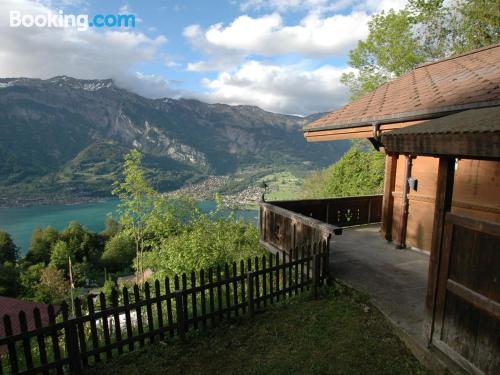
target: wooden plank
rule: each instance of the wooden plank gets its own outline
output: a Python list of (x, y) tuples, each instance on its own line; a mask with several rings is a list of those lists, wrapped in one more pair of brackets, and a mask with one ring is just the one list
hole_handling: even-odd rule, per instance
[[(91, 317), (90, 322), (92, 345), (93, 350), (97, 350), (99, 347), (99, 343), (96, 324), (96, 319), (92, 318)], [(87, 297), (87, 305), (89, 312), (90, 315), (93, 315), (95, 312), (95, 310), (93, 298), (90, 294)], [(100, 361), (100, 355), (101, 354), (97, 353), (94, 356), (94, 362), (99, 363)]]
[[(142, 308), (140, 305), (136, 305), (136, 315), (137, 327), (139, 335), (143, 338), (139, 339), (140, 347), (143, 347), (145, 342), (143, 334), (144, 332), (143, 321), (142, 312)], [(135, 302), (137, 303), (141, 301), (141, 298), (139, 288), (137, 284), (135, 284), (133, 288), (134, 298)]]
[(118, 344), (118, 354), (123, 354), (123, 344), (121, 343), (122, 339), (121, 326), (120, 322), (120, 318), (118, 310), (119, 305), (118, 300), (118, 293), (116, 289), (112, 289), (111, 296), (111, 301), (114, 312), (113, 316), (114, 324), (115, 342), (119, 343)]
[(231, 311), (230, 309), (231, 305), (230, 284), (229, 269), (229, 265), (226, 263), (224, 267), (224, 274), (225, 294), (225, 307), (227, 311), (227, 317), (230, 318), (231, 316)]
[(183, 273), (181, 277), (183, 297), (182, 304), (183, 309), (184, 313), (184, 323), (186, 331), (187, 332), (189, 328), (189, 309), (188, 298), (186, 290), (188, 289), (187, 282), (187, 277), (186, 273)]
[(212, 328), (215, 327), (216, 323), (215, 318), (215, 300), (213, 282), (213, 268), (211, 268), (210, 267), (208, 276), (209, 282), (208, 281), (209, 291), (209, 300), (210, 312), (211, 324)]
[(81, 353), (81, 358), (83, 367), (88, 367), (88, 359), (86, 354), (87, 350), (86, 338), (85, 327), (82, 318), (83, 314), (82, 313), (81, 298), (75, 298), (74, 301), (75, 311), (75, 315), (77, 319), (79, 345)]
[(262, 258), (262, 271), (263, 269), (262, 276), (262, 288), (263, 306), (266, 307), (267, 305), (267, 277), (266, 272), (268, 272), (267, 265), (267, 260), (265, 256), (265, 254)]
[(167, 320), (169, 328), (169, 333), (170, 337), (174, 336), (173, 312), (171, 298), (170, 280), (167, 276), (165, 279), (165, 291), (167, 298), (166, 297), (167, 315)]
[(288, 292), (288, 296), (291, 297), (293, 292), (292, 287), (293, 289), (292, 278), (293, 280), (293, 275), (292, 256), (292, 249), (290, 249), (290, 251), (288, 255), (288, 263), (289, 261), (288, 268), (288, 287), (289, 291)]
[(254, 298), (256, 302), (256, 308), (259, 309), (260, 307), (260, 298), (259, 300), (260, 292), (260, 280), (259, 267), (260, 269), (259, 261), (259, 257), (255, 257), (254, 263), (255, 265), (255, 269), (256, 273), (254, 277), (255, 281)]
[[(9, 362), (11, 373), (15, 374), (19, 371), (17, 351), (16, 346), (14, 341), (9, 341), (7, 345), (9, 357)], [(13, 332), (11, 320), (10, 316), (6, 314), (3, 318), (4, 327), (6, 336), (12, 336)]]
[(500, 237), (500, 224), (498, 223), (488, 221), (475, 218), (468, 216), (457, 214), (449, 212), (446, 216), (446, 222), (455, 225), (469, 229), (478, 232), (484, 233), (493, 236)]
[(200, 269), (200, 282), (201, 292), (200, 290), (201, 296), (200, 298), (201, 302), (201, 316), (202, 326), (203, 330), (206, 330), (207, 326), (207, 316), (206, 295), (206, 288), (205, 273), (204, 269)]
[(279, 264), (280, 266), (280, 261), (279, 256), (280, 258), (280, 254), (278, 251), (275, 255), (276, 261), (276, 284), (275, 282), (276, 288), (276, 302), (279, 302), (280, 298), (280, 271)]
[(27, 323), (26, 314), (24, 311), (19, 311), (19, 324), (21, 333), (24, 333), (22, 341), (24, 355), (25, 363), (27, 370), (33, 369), (33, 359), (31, 349), (30, 337), (28, 334), (28, 327)]
[(246, 312), (246, 298), (245, 291), (246, 293), (245, 286), (245, 271), (244, 262), (242, 259), (240, 262), (240, 267), (241, 287), (241, 295), (242, 295), (241, 299), (243, 303), (243, 306), (242, 309), (244, 315)]
[(151, 295), (150, 286), (149, 282), (146, 281), (144, 284), (144, 288), (146, 305), (146, 310), (148, 325), (149, 338), (149, 342), (150, 344), (154, 343), (155, 339), (154, 334), (154, 322), (152, 310)]
[(234, 314), (235, 312), (235, 316), (239, 316), (239, 310), (238, 305), (239, 307), (238, 296), (238, 290), (237, 271), (237, 267), (236, 262), (233, 262), (232, 265), (233, 286), (233, 303), (235, 307)]
[[(434, 330), (436, 311), (436, 306), (438, 298), (438, 290), (437, 290), (439, 279), (443, 277), (447, 280), (447, 276), (442, 274), (441, 260), (442, 256), (441, 251), (445, 220), (445, 214), (451, 210), (453, 190), (455, 158), (440, 158), (438, 169), (433, 226), (431, 252), (429, 262), (428, 285), (426, 302), (428, 325), (428, 343), (431, 343)], [(444, 296), (439, 297), (444, 299)]]
[[(52, 305), (48, 305), (48, 310), (49, 326), (52, 326), (51, 334), (52, 350), (55, 362), (61, 361), (61, 353), (59, 345), (58, 330), (54, 326), (56, 323), (56, 316), (54, 308)], [(56, 371), (58, 375), (63, 374), (63, 369), (62, 365), (56, 366)]]
[(134, 349), (134, 342), (132, 339), (133, 334), (131, 320), (129, 304), (129, 294), (128, 289), (127, 287), (123, 287), (122, 292), (124, 305), (127, 306), (125, 310), (126, 328), (127, 333), (127, 337), (129, 341), (128, 346), (129, 351), (133, 351)]
[(191, 287), (193, 291), (192, 291), (191, 295), (192, 309), (193, 325), (194, 329), (198, 329), (198, 323), (197, 302), (197, 297), (195, 287), (196, 289), (196, 275), (194, 271), (192, 271), (191, 274)]
[(286, 295), (287, 281), (287, 255), (284, 251), (282, 254), (282, 288), (281, 290), (282, 294), (284, 300)]
[(223, 304), (222, 287), (221, 283), (222, 281), (221, 270), (220, 266), (217, 266), (216, 270), (217, 284), (217, 304), (218, 310), (219, 324), (223, 317)]
[(299, 291), (299, 262), (298, 264), (299, 256), (299, 249), (297, 248), (295, 248), (293, 258), (295, 262), (294, 269), (294, 287), (295, 295), (298, 295)]
[(468, 302), (476, 308), (487, 313), (497, 320), (500, 320), (500, 303), (499, 303), (484, 296), (448, 278), (446, 286), (447, 290)]
[(111, 343), (109, 326), (108, 323), (108, 315), (106, 312), (106, 300), (105, 296), (103, 292), (101, 292), (99, 296), (100, 304), (100, 309), (104, 314), (102, 318), (102, 325), (103, 331), (106, 350), (106, 356), (109, 361), (112, 357), (112, 351), (110, 348)]
[(274, 257), (273, 254), (270, 254), (269, 257), (269, 270), (270, 270), (268, 274), (269, 280), (269, 296), (270, 294), (269, 300), (270, 304), (273, 304), (273, 289), (274, 291), (273, 285), (274, 281), (273, 266), (273, 261)]
[[(41, 365), (44, 366), (48, 364), (48, 363), (45, 340), (45, 335), (42, 333), (37, 335), (37, 340), (39, 356)], [(33, 312), (34, 318), (34, 324), (36, 329), (38, 329), (42, 327), (42, 322), (40, 310), (36, 307)], [(42, 371), (44, 375), (48, 375), (49, 374), (48, 370), (44, 370)], [(86, 346), (82, 346), (83, 348)]]
[[(160, 283), (158, 279), (156, 279), (154, 283), (155, 287), (156, 309), (157, 313), (158, 328), (160, 328), (164, 327), (163, 320), (163, 312), (161, 300), (161, 294)], [(159, 340), (164, 340), (164, 334), (162, 330), (159, 335)]]

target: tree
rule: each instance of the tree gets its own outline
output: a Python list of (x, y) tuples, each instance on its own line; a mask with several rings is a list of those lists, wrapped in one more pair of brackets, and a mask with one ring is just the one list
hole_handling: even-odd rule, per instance
[(190, 219), (182, 228), (180, 233), (162, 238), (160, 244), (145, 254), (145, 265), (154, 270), (157, 277), (172, 276), (176, 274), (188, 273), (193, 270), (206, 269), (245, 259), (249, 257), (261, 256), (265, 253), (259, 244), (259, 234), (257, 229), (252, 225), (241, 220), (235, 220), (233, 214), (226, 216), (222, 214), (220, 204), (217, 209), (210, 213), (199, 212)]
[(16, 246), (9, 233), (0, 230), (0, 264), (7, 262), (15, 263), (18, 257), (18, 247)]
[(54, 245), (51, 254), (51, 259), (50, 264), (54, 266), (60, 270), (63, 270), (68, 275), (69, 258), (74, 258), (67, 243), (59, 239)]
[(491, 0), (473, 0), (469, 1), (457, 0), (446, 3), (442, 0), (411, 0), (406, 7), (398, 12), (391, 10), (387, 13), (383, 12), (373, 17), (369, 24), (369, 35), (365, 41), (359, 41), (355, 49), (349, 52), (349, 65), (357, 71), (343, 74), (341, 80), (351, 90), (351, 100), (372, 91), (384, 83), (409, 71), (422, 63), (432, 61), (495, 43), (500, 42), (500, 18), (497, 1)]
[(39, 284), (36, 290), (35, 296), (36, 300), (46, 303), (59, 304), (64, 301), (68, 294), (69, 284), (64, 275), (63, 271), (59, 270), (53, 265), (49, 265), (42, 271)]
[(37, 228), (33, 231), (29, 250), (26, 256), (26, 259), (33, 264), (42, 262), (46, 264), (50, 263), (50, 258), (52, 246), (59, 238), (59, 232), (54, 228), (48, 225), (45, 229)]
[(124, 167), (124, 180), (121, 182), (116, 182), (113, 194), (118, 196), (120, 200), (119, 207), (120, 215), (120, 222), (124, 231), (130, 235), (135, 241), (136, 257), (136, 276), (143, 273), (143, 255), (145, 247), (144, 241), (147, 229), (147, 224), (149, 216), (153, 208), (154, 197), (158, 195), (146, 180), (142, 166), (142, 155), (138, 150), (134, 149), (125, 156)]
[(19, 278), (20, 292), (23, 297), (32, 299), (35, 298), (36, 291), (39, 285), (41, 275), (45, 267), (45, 263), (39, 263), (32, 265), (25, 263), (21, 263), (20, 267)]
[(18, 275), (15, 263), (8, 261), (4, 261), (6, 262), (0, 263), (0, 295), (15, 297), (17, 296), (19, 288), (18, 287)]
[(109, 238), (113, 237), (115, 235), (121, 230), (120, 225), (110, 214), (106, 218), (105, 225), (105, 229), (99, 234), (102, 236)]
[(356, 48), (349, 52), (349, 65), (356, 69), (358, 73), (350, 72), (342, 74), (341, 82), (348, 86), (352, 94), (351, 100), (375, 89), (382, 84), (410, 70), (418, 64), (426, 60), (413, 37), (412, 26), (408, 11), (404, 10), (397, 12), (391, 10), (387, 13), (382, 13), (373, 17), (369, 24), (369, 35), (365, 41), (359, 41)]
[(373, 150), (364, 150), (361, 144), (355, 143), (343, 156), (339, 161), (321, 172), (317, 172), (310, 177), (306, 178), (302, 190), (302, 195), (306, 198), (327, 198), (352, 196), (378, 194), (382, 193), (383, 188), (384, 170), (384, 154)]
[(123, 270), (131, 266), (135, 257), (135, 243), (133, 238), (125, 232), (122, 232), (117, 234), (109, 240), (107, 241), (101, 260), (102, 265), (109, 270), (114, 272)]

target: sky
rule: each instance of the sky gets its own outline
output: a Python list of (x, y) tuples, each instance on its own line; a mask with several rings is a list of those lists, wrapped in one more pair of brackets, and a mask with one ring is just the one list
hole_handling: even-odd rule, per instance
[[(194, 98), (211, 103), (242, 104), (255, 105), (272, 112), (302, 115), (330, 111), (347, 103), (349, 92), (339, 81), (342, 73), (353, 69), (348, 66), (348, 51), (368, 35), (368, 21), (376, 13), (393, 8), (397, 10), (403, 8), (406, 0), (335, 0), (141, 0), (0, 0), (0, 78), (20, 77), (43, 78), (65, 75), (83, 79), (99, 79), (112, 78), (118, 86), (148, 97)], [(91, 28), (83, 32), (74, 28), (38, 27), (9, 27), (9, 16), (13, 9), (25, 14), (45, 14), (50, 11), (68, 14), (135, 14), (137, 26), (126, 28)]]

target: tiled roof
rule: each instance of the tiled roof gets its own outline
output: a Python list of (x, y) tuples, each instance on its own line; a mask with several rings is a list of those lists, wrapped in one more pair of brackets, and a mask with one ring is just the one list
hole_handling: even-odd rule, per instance
[(410, 72), (394, 80), (383, 85), (372, 92), (333, 112), (328, 114), (305, 126), (304, 131), (311, 131), (331, 129), (338, 129), (381, 123), (399, 122), (438, 117), (450, 112), (500, 104), (500, 44), (492, 46), (418, 67)]
[(5, 329), (3, 321), (3, 317), (7, 314), (10, 315), (14, 335), (20, 332), (19, 320), (18, 316), (20, 311), (24, 311), (26, 314), (28, 330), (31, 330), (35, 328), (33, 310), (37, 307), (40, 311), (42, 325), (45, 326), (48, 324), (48, 306), (47, 304), (28, 301), (2, 296), (0, 296), (0, 337), (5, 336)]
[(388, 137), (423, 134), (452, 134), (496, 132), (500, 132), (500, 106), (469, 110), (427, 121), (416, 125), (400, 128), (383, 134), (382, 139)]

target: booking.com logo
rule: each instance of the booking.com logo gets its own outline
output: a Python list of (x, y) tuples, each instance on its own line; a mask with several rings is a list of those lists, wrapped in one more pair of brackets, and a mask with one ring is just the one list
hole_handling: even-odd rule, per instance
[(49, 12), (42, 14), (22, 14), (19, 10), (10, 11), (10, 27), (49, 27), (62, 28), (71, 27), (75, 28), (79, 31), (85, 31), (92, 27), (135, 27), (135, 15), (127, 14), (110, 14), (106, 15), (98, 14), (90, 18), (88, 14), (81, 14), (77, 15), (71, 14), (65, 14), (61, 9), (58, 13)]

